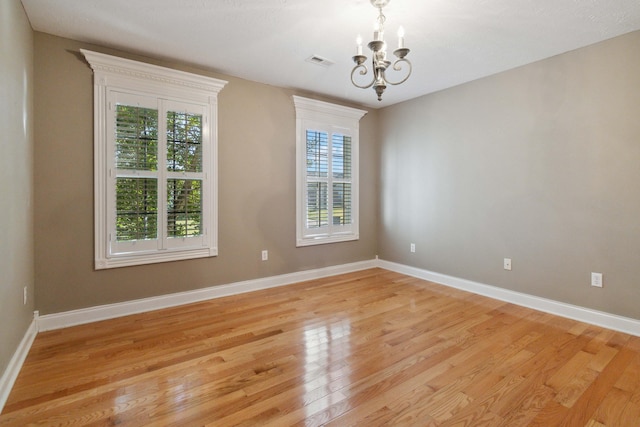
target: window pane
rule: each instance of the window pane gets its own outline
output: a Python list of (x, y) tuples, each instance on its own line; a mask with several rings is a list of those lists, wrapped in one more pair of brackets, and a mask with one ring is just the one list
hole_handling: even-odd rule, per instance
[(167, 194), (168, 208), (167, 215), (168, 237), (181, 237), (202, 235), (202, 181), (198, 180), (184, 179), (172, 179), (167, 181)]
[(352, 223), (352, 216), (351, 212), (352, 200), (351, 183), (333, 183), (333, 210), (332, 225), (343, 225)]
[(307, 169), (307, 176), (312, 177), (327, 177), (328, 173), (328, 134), (323, 132), (307, 130), (306, 147)]
[(116, 235), (117, 241), (125, 241), (149, 239), (153, 239), (157, 238), (157, 209), (158, 201), (157, 180), (146, 178), (117, 178), (116, 183)]
[(190, 114), (191, 113), (169, 111), (167, 114), (167, 170), (172, 171), (202, 172), (202, 115)]
[(334, 134), (332, 138), (332, 175), (334, 178), (349, 179), (351, 178), (351, 139), (349, 136)]
[(316, 228), (328, 225), (328, 198), (327, 183), (317, 182), (309, 182), (307, 185), (307, 228)]
[(157, 170), (157, 163), (158, 145), (157, 140), (158, 118), (158, 114), (157, 110), (125, 105), (117, 105), (116, 116), (116, 145), (115, 149), (116, 161), (116, 169)]

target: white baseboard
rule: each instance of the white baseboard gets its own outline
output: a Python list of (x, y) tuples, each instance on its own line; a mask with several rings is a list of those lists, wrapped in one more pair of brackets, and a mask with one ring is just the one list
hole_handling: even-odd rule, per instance
[(40, 316), (38, 320), (38, 330), (43, 331), (59, 329), (71, 326), (82, 324), (165, 308), (254, 291), (260, 290), (346, 273), (377, 267), (376, 260), (368, 260), (354, 263), (345, 264), (257, 279), (210, 287), (201, 289), (111, 304)]
[(377, 266), (382, 268), (466, 291), (552, 314), (622, 332), (636, 336), (640, 336), (640, 320), (621, 316), (552, 300), (476, 282), (387, 261), (379, 260)]
[(35, 312), (33, 321), (32, 321), (19, 345), (0, 379), (0, 413), (1, 413), (19, 373), (38, 331), (37, 321), (38, 317), (37, 312)]
[(378, 267), (500, 300), (561, 316), (638, 336), (640, 336), (640, 320), (620, 316), (497, 287), (388, 261), (381, 260), (377, 259), (268, 277), (222, 285), (196, 290), (70, 311), (40, 316), (37, 325), (39, 331), (51, 330), (144, 312), (254, 291), (276, 287), (371, 268)]

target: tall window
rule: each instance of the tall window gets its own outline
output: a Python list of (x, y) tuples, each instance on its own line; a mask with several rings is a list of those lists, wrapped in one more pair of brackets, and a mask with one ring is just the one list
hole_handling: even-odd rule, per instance
[(216, 114), (217, 94), (226, 82), (82, 50), (94, 71), (95, 183), (95, 265), (97, 269), (212, 256), (217, 255)]
[(358, 147), (359, 119), (367, 112), (365, 111), (294, 96), (297, 125), (297, 246), (303, 246), (352, 240), (359, 238), (358, 215)]

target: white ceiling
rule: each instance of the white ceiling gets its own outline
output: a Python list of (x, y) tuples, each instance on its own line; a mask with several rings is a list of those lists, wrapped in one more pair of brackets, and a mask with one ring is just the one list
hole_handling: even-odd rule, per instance
[[(281, 87), (301, 89), (355, 102), (375, 108), (389, 105), (532, 62), (640, 29), (640, 0), (392, 0), (384, 10), (386, 17), (385, 39), (392, 48), (397, 44), (396, 30), (400, 24), (404, 27), (406, 44), (411, 50), (408, 58), (413, 64), (413, 74), (405, 84), (388, 87), (380, 103), (372, 89), (357, 89), (351, 83), (352, 56), (356, 53), (355, 37), (361, 33), (365, 45), (370, 40), (377, 11), (367, 0), (21, 0), (34, 30), (160, 58), (178, 60), (226, 74)], [(332, 60), (335, 64), (327, 67), (304, 61), (314, 54)]]

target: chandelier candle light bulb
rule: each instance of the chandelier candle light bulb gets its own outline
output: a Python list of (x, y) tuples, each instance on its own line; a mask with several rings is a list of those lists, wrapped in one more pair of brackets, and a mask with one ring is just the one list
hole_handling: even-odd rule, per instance
[(375, 23), (374, 26), (374, 33), (373, 31), (374, 36), (373, 37), (375, 41), (379, 41), (383, 40), (383, 32), (379, 23)]
[[(388, 85), (398, 85), (405, 82), (411, 74), (412, 70), (412, 65), (406, 57), (410, 51), (404, 44), (404, 29), (401, 25), (398, 30), (398, 48), (392, 53), (398, 58), (393, 62), (387, 59), (387, 46), (384, 40), (384, 25), (386, 18), (383, 13), (383, 7), (387, 5), (390, 0), (370, 0), (371, 4), (379, 10), (379, 14), (376, 22), (374, 26), (373, 41), (369, 42), (368, 46), (372, 53), (371, 71), (365, 64), (368, 58), (362, 52), (362, 39), (359, 34), (356, 40), (357, 44), (357, 54), (352, 58), (356, 65), (352, 70), (351, 75), (351, 80), (353, 85), (359, 88), (368, 88), (373, 87), (380, 102), (382, 99), (382, 95)], [(406, 76), (402, 79), (396, 82), (388, 81), (385, 74), (390, 67), (395, 71), (402, 71), (402, 66), (405, 62), (408, 67)], [(370, 71), (373, 76), (372, 80), (366, 84), (358, 84), (354, 79), (354, 75), (359, 69), (359, 75), (363, 76), (367, 75)]]

